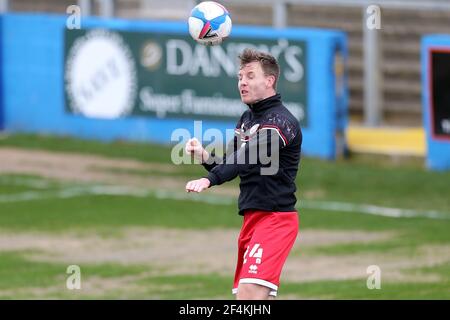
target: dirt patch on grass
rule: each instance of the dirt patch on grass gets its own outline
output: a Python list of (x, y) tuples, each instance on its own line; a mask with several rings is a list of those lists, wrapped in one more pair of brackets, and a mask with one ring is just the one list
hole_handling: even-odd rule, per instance
[[(143, 187), (150, 189), (163, 189), (183, 191), (188, 180), (187, 178), (183, 178), (146, 174), (139, 175), (125, 172), (127, 170), (151, 170), (163, 173), (175, 173), (179, 172), (179, 168), (175, 165), (167, 164), (149, 163), (126, 159), (113, 159), (105, 157), (89, 155), (82, 155), (74, 153), (52, 152), (36, 150), (28, 150), (17, 148), (6, 148), (2, 147), (0, 150), (0, 173), (5, 174), (29, 174), (62, 181), (66, 181), (90, 183), (103, 183), (107, 184)], [(229, 195), (234, 196), (238, 196), (238, 188), (234, 186), (225, 186), (214, 190), (215, 194)]]
[[(114, 263), (125, 265), (144, 265), (161, 270), (165, 270), (161, 274), (203, 274), (216, 273), (228, 276), (234, 274), (236, 259), (236, 244), (239, 231), (225, 229), (197, 230), (161, 229), (129, 228), (122, 231), (119, 236), (107, 237), (91, 234), (82, 235), (71, 233), (60, 235), (53, 235), (38, 233), (1, 233), (0, 238), (0, 251), (35, 250), (31, 253), (27, 253), (27, 258), (38, 261), (78, 264), (81, 268), (85, 264)], [(425, 246), (418, 249), (413, 257), (406, 254), (392, 253), (374, 254), (362, 253), (342, 255), (318, 255), (314, 254), (290, 255), (283, 271), (283, 279), (289, 281), (337, 280), (367, 278), (366, 270), (369, 265), (377, 265), (382, 269), (383, 279), (410, 280), (415, 275), (404, 275), (401, 271), (405, 269), (432, 266), (450, 261), (450, 246)], [(391, 238), (393, 233), (353, 231), (307, 230), (302, 232), (293, 249), (349, 243), (373, 243)], [(433, 275), (416, 279), (420, 281), (433, 281), (438, 279)]]
[[(217, 273), (231, 278), (234, 273), (236, 258), (238, 230), (220, 229), (198, 230), (128, 228), (119, 231), (119, 236), (101, 236), (100, 234), (71, 232), (62, 234), (28, 233), (16, 233), (6, 232), (0, 233), (0, 251), (14, 251), (33, 250), (25, 254), (26, 258), (37, 261), (77, 264), (81, 267), (90, 264), (111, 263), (127, 265), (147, 265), (151, 269), (161, 270), (160, 275), (187, 274), (204, 274)], [(376, 265), (381, 268), (383, 280), (408, 281), (439, 281), (439, 276), (432, 274), (420, 274), (404, 273), (405, 269), (428, 267), (450, 262), (450, 245), (422, 246), (413, 253), (390, 250), (384, 253), (362, 253), (331, 255), (319, 254), (299, 249), (358, 243), (370, 244), (391, 239), (395, 234), (388, 232), (306, 230), (301, 232), (294, 247), (294, 253), (288, 258), (282, 274), (282, 281), (300, 282), (326, 280), (367, 279), (367, 266)], [(125, 159), (113, 159), (97, 156), (7, 148), (0, 148), (0, 173), (29, 174), (62, 181), (109, 184), (142, 187), (150, 189), (163, 189), (183, 191), (186, 183), (186, 178), (162, 176), (127, 174), (127, 170), (154, 170), (164, 173), (175, 173), (178, 167), (172, 165), (148, 163)], [(94, 296), (101, 296), (106, 292), (116, 292), (116, 298), (124, 287), (124, 296), (129, 297), (129, 292), (143, 293), (142, 288), (133, 287), (132, 283), (145, 275), (111, 278), (87, 277), (84, 283), (84, 293)], [(30, 292), (37, 297), (44, 295), (50, 297), (59, 296), (61, 288), (30, 288), (31, 291), (17, 291), (19, 295)], [(237, 188), (232, 186), (223, 186), (214, 190), (215, 194), (236, 196), (238, 192)], [(320, 190), (306, 195), (312, 198), (321, 196)], [(0, 290), (0, 296), (6, 292)]]
[(137, 280), (144, 279), (150, 274), (144, 273), (138, 275), (111, 277), (86, 276), (82, 273), (80, 288), (71, 290), (66, 287), (66, 277), (58, 277), (58, 285), (43, 287), (23, 287), (12, 289), (0, 290), (0, 298), (27, 299), (74, 299), (99, 298), (101, 299), (109, 297), (115, 299), (137, 299), (156, 298), (154, 297), (146, 297), (146, 292), (151, 292), (151, 286), (144, 287), (136, 284)]
[(373, 254), (362, 253), (347, 255), (329, 256), (325, 255), (308, 257), (291, 257), (287, 262), (283, 271), (283, 278), (291, 281), (300, 282), (328, 280), (341, 280), (364, 279), (368, 278), (370, 274), (367, 272), (367, 268), (372, 265), (376, 265), (380, 268), (383, 281), (387, 280), (399, 282), (436, 282), (440, 280), (440, 276), (433, 274), (408, 274), (403, 271), (413, 268), (430, 267), (444, 263), (450, 262), (450, 246), (442, 246), (436, 249), (432, 255), (426, 254), (429, 248), (425, 246), (418, 249), (418, 253), (413, 256), (402, 254), (385, 253), (381, 254), (377, 253)]

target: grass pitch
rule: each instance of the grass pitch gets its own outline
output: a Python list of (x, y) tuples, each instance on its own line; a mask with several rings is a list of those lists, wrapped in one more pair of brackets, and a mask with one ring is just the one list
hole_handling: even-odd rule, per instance
[[(151, 235), (154, 230), (173, 230), (173, 242), (189, 234), (204, 234), (216, 230), (238, 232), (241, 222), (234, 196), (217, 195), (212, 189), (208, 194), (190, 197), (182, 188), (158, 188), (161, 179), (171, 179), (179, 183), (205, 174), (200, 166), (173, 166), (170, 161), (170, 147), (126, 142), (103, 143), (73, 139), (30, 135), (13, 135), (0, 138), (0, 149), (11, 148), (103, 156), (112, 159), (133, 159), (149, 164), (166, 164), (169, 170), (109, 168), (106, 172), (124, 176), (123, 185), (129, 187), (133, 177), (148, 178), (149, 188), (132, 185), (132, 192), (110, 192), (111, 183), (88, 183), (44, 177), (26, 172), (10, 172), (0, 169), (0, 287), (0, 298), (7, 299), (55, 298), (60, 299), (232, 299), (231, 290), (235, 249), (232, 237), (230, 247), (217, 249), (216, 256), (199, 262), (197, 267), (194, 260), (209, 244), (191, 241), (192, 262), (165, 256), (164, 264), (159, 264), (157, 251), (149, 259), (141, 259), (129, 231), (138, 228)], [(450, 299), (450, 198), (446, 194), (450, 173), (427, 172), (419, 161), (400, 165), (381, 158), (354, 157), (344, 161), (330, 162), (307, 158), (303, 159), (297, 180), (300, 217), (300, 239), (288, 260), (279, 293), (280, 299)], [(422, 212), (434, 211), (440, 214), (440, 219), (427, 217), (397, 218), (343, 210), (331, 210), (301, 206), (308, 201), (331, 202), (371, 205)], [(67, 265), (78, 264), (82, 271), (82, 290), (66, 289)], [(365, 268), (370, 264), (379, 265), (382, 271), (381, 289), (369, 290), (366, 285), (368, 275)], [(386, 233), (391, 236), (368, 242), (362, 237), (352, 238), (355, 232), (371, 234)], [(92, 248), (93, 257), (78, 248), (93, 236), (98, 237)], [(316, 236), (321, 231), (319, 241), (302, 245), (302, 236)], [(318, 271), (308, 276), (308, 262)], [(331, 235), (340, 235), (342, 241), (334, 241)], [(222, 259), (224, 268), (213, 263)], [(161, 238), (159, 243), (163, 246), (168, 242)], [(335, 262), (327, 269), (325, 263)], [(158, 250), (149, 246), (146, 251)], [(233, 189), (237, 186), (235, 182), (230, 184)]]

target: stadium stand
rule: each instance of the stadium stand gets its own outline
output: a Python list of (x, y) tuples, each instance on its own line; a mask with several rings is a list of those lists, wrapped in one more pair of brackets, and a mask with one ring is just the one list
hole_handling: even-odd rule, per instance
[[(383, 111), (383, 124), (399, 126), (422, 126), (420, 68), (420, 40), (422, 35), (432, 33), (450, 33), (450, 10), (426, 10), (406, 6), (400, 9), (382, 8), (382, 28), (381, 33), (383, 62), (382, 67), (384, 81), (382, 87), (384, 100)], [(362, 7), (342, 6), (346, 1), (334, 0), (335, 5), (314, 5), (290, 4), (287, 13), (287, 25), (341, 29), (347, 31), (349, 38), (349, 79), (351, 120), (355, 123), (362, 122), (363, 102), (363, 56), (362, 33)], [(195, 1), (185, 0), (158, 1), (154, 0), (115, 0), (115, 15), (122, 18), (179, 20), (185, 18)], [(240, 1), (240, 3), (233, 2), (226, 5), (233, 15), (233, 20), (235, 24), (272, 25), (273, 7), (266, 2), (256, 6), (254, 2)], [(10, 0), (10, 11), (39, 11), (61, 13), (75, 1), (68, 0)], [(99, 14), (99, 1), (92, 1), (92, 14)]]
[[(395, 0), (399, 7), (382, 7), (380, 37), (383, 84), (381, 88), (383, 100), (381, 128), (394, 127), (414, 128), (416, 140), (409, 138), (399, 140), (409, 142), (399, 147), (403, 150), (411, 150), (411, 155), (420, 153), (425, 149), (423, 139), (422, 120), (420, 61), (420, 40), (423, 35), (433, 33), (450, 33), (450, 6), (445, 9), (437, 6), (434, 10), (429, 3), (449, 5), (447, 0), (422, 1), (418, 0)], [(354, 1), (344, 0), (322, 0), (312, 3), (312, 1), (290, 0), (286, 12), (286, 26), (296, 26), (341, 29), (347, 32), (349, 41), (349, 57), (348, 66), (350, 101), (349, 99), (350, 123), (357, 127), (364, 124), (363, 22), (363, 6), (355, 6)], [(185, 0), (160, 1), (156, 0), (114, 0), (114, 15), (119, 18), (140, 19), (182, 20), (187, 18), (190, 9), (199, 1)], [(266, 1), (230, 1), (222, 0), (232, 14), (234, 24), (265, 25), (274, 25), (274, 5)], [(9, 0), (9, 11), (32, 11), (62, 13), (75, 1), (65, 0)], [(101, 15), (100, 7), (102, 0), (91, 0), (90, 5), (90, 15)], [(361, 149), (358, 140), (352, 139), (359, 134), (349, 134), (349, 143), (355, 149)], [(384, 132), (382, 136), (389, 137), (389, 132)], [(362, 132), (363, 137), (368, 132)], [(378, 135), (375, 131), (373, 135)]]

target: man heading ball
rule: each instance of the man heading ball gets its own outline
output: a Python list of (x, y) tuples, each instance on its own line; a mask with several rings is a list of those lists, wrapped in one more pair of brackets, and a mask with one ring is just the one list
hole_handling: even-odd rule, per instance
[(237, 299), (269, 299), (277, 295), (282, 268), (294, 243), (298, 233), (299, 221), (296, 209), (295, 182), (300, 160), (302, 137), (301, 129), (298, 121), (281, 102), (281, 94), (277, 94), (277, 81), (280, 75), (280, 69), (277, 60), (270, 54), (246, 48), (240, 56), (240, 69), (238, 75), (238, 87), (242, 101), (250, 107), (242, 115), (236, 126), (234, 139), (229, 145), (223, 157), (219, 158), (207, 152), (195, 138), (188, 141), (185, 150), (199, 160), (208, 172), (207, 177), (187, 182), (186, 192), (199, 192), (240, 176), (239, 214), (244, 216), (243, 223), (238, 241), (238, 256), (233, 289)]

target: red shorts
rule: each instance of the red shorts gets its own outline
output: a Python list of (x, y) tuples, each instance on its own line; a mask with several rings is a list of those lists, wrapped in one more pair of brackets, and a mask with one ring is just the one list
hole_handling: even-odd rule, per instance
[(271, 288), (270, 295), (276, 296), (279, 284), (280, 277), (283, 266), (294, 243), (298, 234), (299, 218), (297, 212), (267, 212), (255, 210), (247, 210), (244, 215), (244, 219), (238, 241), (238, 257), (233, 288), (233, 294), (236, 294), (240, 283), (252, 283), (261, 285)]

